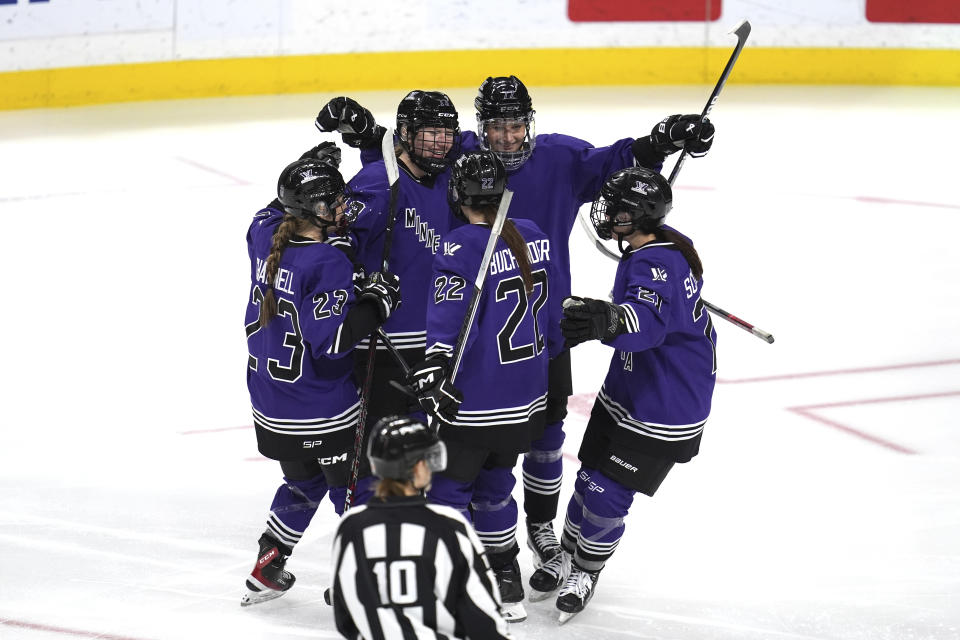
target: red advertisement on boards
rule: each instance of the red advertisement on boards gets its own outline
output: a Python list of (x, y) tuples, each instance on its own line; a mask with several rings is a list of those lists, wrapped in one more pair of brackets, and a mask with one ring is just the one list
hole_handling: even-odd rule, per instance
[(960, 3), (956, 0), (911, 0), (907, 2), (903, 0), (866, 0), (866, 16), (869, 22), (913, 23), (960, 23)]
[(568, 17), (572, 22), (637, 21), (716, 21), (721, 15), (722, 0), (568, 0)]

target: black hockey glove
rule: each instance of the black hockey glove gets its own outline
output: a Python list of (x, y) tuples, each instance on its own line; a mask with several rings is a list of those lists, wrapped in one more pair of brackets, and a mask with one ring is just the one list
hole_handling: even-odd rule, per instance
[(586, 341), (599, 339), (604, 341), (612, 339), (627, 332), (623, 308), (606, 301), (571, 296), (563, 300), (563, 318), (560, 323), (562, 333), (568, 346), (572, 347)]
[(315, 121), (315, 125), (320, 131), (329, 132), (336, 131), (342, 134), (343, 142), (351, 147), (364, 149), (379, 146), (386, 130), (381, 126), (377, 125), (371, 112), (352, 99), (342, 96), (330, 100), (319, 113)]
[(412, 368), (405, 381), (406, 385), (413, 389), (421, 408), (427, 413), (438, 417), (447, 422), (451, 422), (456, 415), (462, 402), (462, 393), (450, 382), (448, 374), (449, 359), (445, 356), (434, 355)]
[(341, 149), (334, 143), (329, 141), (325, 141), (305, 152), (300, 158), (300, 160), (313, 159), (317, 160), (333, 168), (338, 169), (341, 162)]
[(681, 149), (685, 149), (691, 156), (698, 157), (705, 155), (712, 145), (715, 129), (708, 117), (701, 123), (699, 114), (675, 115), (665, 118), (654, 127), (650, 136), (650, 143), (653, 149), (665, 155), (671, 154)]
[(399, 277), (389, 272), (374, 272), (360, 282), (357, 288), (357, 295), (360, 300), (370, 299), (377, 303), (380, 314), (381, 322), (385, 322), (393, 311), (401, 305), (401, 297), (399, 283)]

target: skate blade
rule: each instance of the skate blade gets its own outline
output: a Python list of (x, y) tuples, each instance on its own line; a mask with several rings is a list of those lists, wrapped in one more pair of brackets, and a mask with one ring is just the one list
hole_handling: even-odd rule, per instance
[(266, 590), (258, 592), (249, 591), (241, 598), (241, 607), (246, 607), (268, 601), (279, 597), (285, 594), (287, 591)]
[(580, 612), (567, 612), (561, 611), (559, 614), (558, 621), (560, 625), (563, 625), (579, 613)]
[(529, 600), (532, 602), (539, 602), (544, 600), (550, 597), (557, 590), (545, 591), (541, 591), (534, 589), (531, 586), (529, 593)]
[(502, 606), (502, 614), (504, 619), (509, 623), (521, 622), (527, 619), (527, 613), (522, 603), (504, 603)]

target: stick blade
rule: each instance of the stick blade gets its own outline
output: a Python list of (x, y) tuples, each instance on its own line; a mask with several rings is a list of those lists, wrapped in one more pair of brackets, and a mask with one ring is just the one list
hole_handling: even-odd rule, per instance
[(744, 19), (734, 29), (729, 32), (731, 34), (735, 34), (740, 41), (745, 41), (749, 35), (751, 31), (751, 25), (748, 20)]

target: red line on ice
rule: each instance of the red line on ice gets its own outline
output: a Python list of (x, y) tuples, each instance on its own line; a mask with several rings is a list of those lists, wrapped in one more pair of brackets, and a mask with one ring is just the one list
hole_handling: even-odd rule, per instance
[(750, 378), (730, 379), (717, 379), (718, 384), (738, 384), (762, 382), (819, 377), (880, 372), (914, 368), (956, 365), (960, 364), (960, 359), (951, 359), (947, 360), (907, 363), (856, 368), (770, 375)]
[(786, 408), (791, 412), (810, 419), (886, 448), (902, 453), (911, 455), (919, 452), (904, 446), (850, 427), (840, 422), (817, 415), (814, 411), (822, 409), (857, 406), (882, 403), (904, 402), (956, 396), (960, 396), (960, 391), (943, 392), (853, 400), (792, 407)]
[(142, 640), (144, 639), (127, 636), (121, 636), (99, 632), (95, 632), (71, 629), (16, 620), (0, 618), (0, 626), (4, 625), (43, 632), (57, 633), (79, 637), (93, 638), (105, 640)]

